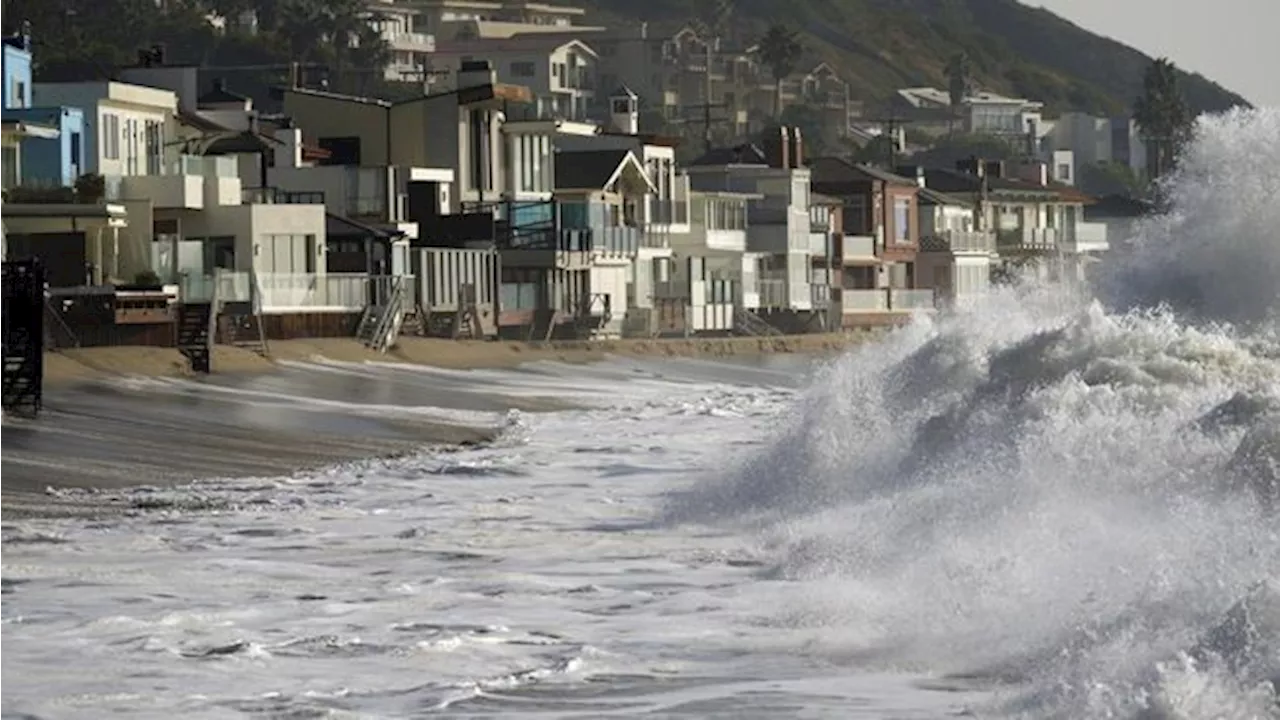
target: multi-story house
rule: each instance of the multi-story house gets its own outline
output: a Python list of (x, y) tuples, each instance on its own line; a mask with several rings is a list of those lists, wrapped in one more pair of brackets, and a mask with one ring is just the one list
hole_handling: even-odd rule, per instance
[[(754, 260), (759, 299), (755, 307), (745, 301), (743, 307), (791, 325), (796, 318), (806, 324), (814, 312), (813, 269), (813, 245), (811, 238), (810, 170), (804, 167), (802, 145), (798, 132), (784, 127), (767, 134), (762, 145), (748, 144), (713, 151), (694, 161), (688, 169), (693, 189), (747, 193), (756, 197), (750, 204), (747, 238), (748, 263)], [(752, 289), (744, 284), (744, 294)]]
[(578, 33), (598, 32), (604, 28), (574, 24), (586, 14), (583, 8), (533, 2), (505, 0), (421, 0), (412, 5), (417, 13), (419, 26), (443, 40), (460, 40), (506, 38), (519, 34), (546, 32), (556, 33), (570, 31)]
[(494, 68), (500, 82), (517, 84), (529, 88), (535, 99), (533, 110), (537, 117), (585, 120), (596, 103), (598, 58), (595, 51), (587, 44), (571, 37), (557, 34), (532, 34), (506, 39), (454, 41), (441, 43), (430, 59), (430, 70), (444, 87), (456, 84), (456, 75), (464, 64), (476, 59), (487, 59)]
[[(705, 38), (689, 26), (670, 34), (652, 32), (646, 23), (638, 26), (612, 29), (589, 37), (592, 45), (600, 54), (601, 84), (611, 87), (624, 83), (640, 96), (642, 111), (659, 115), (667, 121), (697, 119), (694, 108), (708, 102), (716, 105), (712, 116), (717, 119), (713, 140), (721, 143), (745, 136), (757, 134), (776, 121), (776, 83), (770, 70), (761, 62), (755, 48), (720, 37)], [(821, 110), (825, 141), (846, 137), (850, 121), (860, 115), (861, 107), (850, 98), (848, 85), (824, 62), (806, 73), (785, 78), (782, 87), (782, 107), (800, 103)]]
[(1105, 162), (1116, 163), (1128, 167), (1138, 174), (1147, 172), (1147, 149), (1135, 121), (1128, 117), (1096, 117), (1085, 113), (1069, 112), (1058, 117), (1040, 143), (1040, 153), (1046, 160), (1062, 152), (1070, 152), (1069, 160), (1074, 167), (1069, 179), (1064, 177), (1059, 166), (1062, 162), (1055, 159), (1051, 167), (1055, 178), (1060, 181), (1075, 180), (1084, 166)]
[(70, 187), (83, 172), (85, 127), (82, 111), (77, 107), (35, 105), (33, 93), (31, 39), (28, 34), (4, 38), (3, 45), (3, 119), (5, 123), (4, 162), (4, 188), (20, 185), (28, 187)]
[(893, 110), (911, 122), (915, 130), (939, 135), (950, 130), (1022, 138), (1031, 130), (1039, 138), (1043, 133), (1042, 102), (1008, 97), (985, 91), (971, 93), (965, 96), (958, 107), (952, 107), (950, 95), (947, 91), (931, 87), (913, 87), (898, 90), (893, 99)]
[(961, 305), (987, 292), (990, 285), (993, 261), (997, 259), (994, 231), (976, 228), (975, 203), (960, 196), (946, 194), (927, 188), (922, 168), (908, 168), (900, 171), (908, 175), (913, 171), (919, 186), (919, 215), (920, 251), (917, 256), (917, 283), (922, 288), (933, 288), (937, 305), (946, 306)]
[(428, 82), (427, 68), (429, 54), (435, 51), (436, 43), (434, 35), (419, 28), (424, 24), (418, 18), (417, 6), (394, 2), (394, 0), (369, 0), (366, 6), (368, 10), (368, 23), (377, 30), (381, 38), (386, 41), (390, 52), (390, 59), (384, 70), (386, 80)]
[(956, 169), (927, 169), (923, 171), (928, 189), (963, 198), (975, 206), (975, 229), (994, 231), (1000, 271), (1032, 267), (1042, 275), (1066, 278), (1081, 278), (1109, 247), (1105, 224), (1084, 221), (1084, 207), (1092, 200), (1072, 187), (1052, 181), (1046, 163), (1034, 160), (1010, 163), (973, 159), (958, 164)]
[[(676, 139), (638, 133), (638, 97), (623, 85), (610, 96), (611, 122), (591, 135), (558, 135), (555, 140), (557, 150), (570, 152), (591, 150), (612, 152), (627, 151), (633, 154), (642, 165), (650, 187), (633, 213), (633, 222), (641, 231), (627, 282), (627, 318), (624, 333), (642, 335), (656, 333), (661, 308), (685, 296), (671, 297), (672, 238), (686, 236), (690, 233), (688, 176), (677, 172), (675, 157)], [(561, 168), (567, 158), (563, 155), (557, 159), (557, 168)]]
[(920, 238), (919, 187), (916, 180), (869, 166), (829, 157), (816, 159), (810, 162), (813, 190), (842, 201), (844, 233), (839, 254), (841, 264), (840, 314), (844, 328), (897, 320), (903, 313), (932, 309), (934, 305), (933, 290), (919, 288), (917, 281), (916, 264)]
[(78, 107), (84, 111), (86, 122), (96, 131), (86, 134), (83, 171), (103, 175), (106, 182), (108, 197), (115, 197), (123, 177), (162, 174), (166, 163), (166, 144), (175, 134), (177, 97), (172, 91), (113, 81), (64, 83), (35, 83), (34, 95), (37, 104)]

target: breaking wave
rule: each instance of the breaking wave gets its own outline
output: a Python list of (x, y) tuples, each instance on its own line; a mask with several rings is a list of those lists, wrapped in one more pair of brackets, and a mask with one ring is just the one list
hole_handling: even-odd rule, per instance
[(987, 713), (1028, 718), (1256, 718), (1280, 716), (1280, 336), (1280, 204), (1280, 111), (1261, 109), (1202, 119), (1182, 167), (1169, 183), (1170, 211), (1141, 223), (1132, 242), (1120, 244), (1093, 293), (1029, 285), (1000, 290), (960, 314), (922, 321), (827, 366), (768, 447), (737, 468), (670, 501), (671, 521), (737, 523), (754, 529), (771, 560), (767, 576), (800, 585), (786, 609), (767, 612), (767, 622), (812, 633), (805, 649), (855, 664), (963, 677), (998, 689)]

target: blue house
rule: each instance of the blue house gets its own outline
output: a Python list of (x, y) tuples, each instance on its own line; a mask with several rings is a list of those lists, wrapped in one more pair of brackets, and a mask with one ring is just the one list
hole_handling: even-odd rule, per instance
[(6, 130), (6, 161), (13, 160), (16, 171), (6, 184), (20, 184), (30, 186), (71, 186), (83, 171), (86, 127), (82, 109), (73, 107), (32, 107), (32, 59), (30, 34), (24, 30), (23, 34), (3, 39), (3, 120)]

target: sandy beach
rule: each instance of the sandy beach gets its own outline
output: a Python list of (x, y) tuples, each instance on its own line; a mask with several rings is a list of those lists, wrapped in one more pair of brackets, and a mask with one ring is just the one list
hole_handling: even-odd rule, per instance
[[(392, 362), (456, 369), (512, 368), (528, 362), (549, 361), (572, 363), (600, 362), (611, 356), (646, 358), (726, 358), (781, 354), (823, 355), (836, 352), (875, 336), (874, 331), (852, 333), (759, 337), (603, 340), (599, 341), (555, 341), (542, 343), (478, 341), (404, 337), (387, 354), (375, 352), (348, 338), (272, 341), (269, 345), (270, 360), (243, 349), (227, 346), (216, 346), (213, 362), (215, 375), (269, 372), (277, 367), (273, 361), (306, 361), (320, 358), (345, 362)], [(176, 349), (144, 347), (106, 347), (65, 350), (46, 354), (46, 382), (53, 386), (119, 375), (170, 377), (190, 375), (188, 364)]]
[[(452, 371), (513, 370), (535, 362), (582, 364), (630, 358), (648, 361), (710, 360), (741, 361), (776, 354), (824, 355), (870, 337), (856, 334), (777, 337), (532, 343), (405, 338), (387, 354), (373, 352), (351, 339), (279, 340), (270, 344), (270, 359), (230, 345), (216, 348), (212, 376), (194, 376), (176, 349), (143, 347), (82, 348), (47, 354), (45, 408), (37, 420), (5, 417), (3, 429), (3, 516), (113, 513), (115, 500), (94, 492), (135, 486), (164, 485), (214, 478), (275, 477), (341, 463), (490, 441), (503, 431), (503, 416), (510, 411), (541, 412), (572, 407), (554, 394), (515, 393), (481, 382), (449, 381), (412, 372), (414, 366)], [(402, 365), (407, 372), (320, 372), (327, 363), (362, 365), (369, 361)], [(456, 418), (431, 415), (438, 410), (457, 413)]]

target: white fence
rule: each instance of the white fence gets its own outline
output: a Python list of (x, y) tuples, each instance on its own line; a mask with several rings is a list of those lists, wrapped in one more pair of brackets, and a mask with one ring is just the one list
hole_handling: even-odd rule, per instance
[[(246, 272), (220, 272), (215, 275), (184, 274), (180, 279), (180, 297), (187, 302), (208, 302), (216, 296), (220, 302), (253, 302), (262, 313), (273, 314), (304, 312), (358, 312), (372, 304), (384, 304), (393, 289), (395, 278), (390, 276), (372, 276), (361, 273), (299, 274), (265, 273), (254, 276)], [(413, 305), (416, 295), (413, 276), (404, 276), (402, 291), (406, 293), (406, 302)]]

